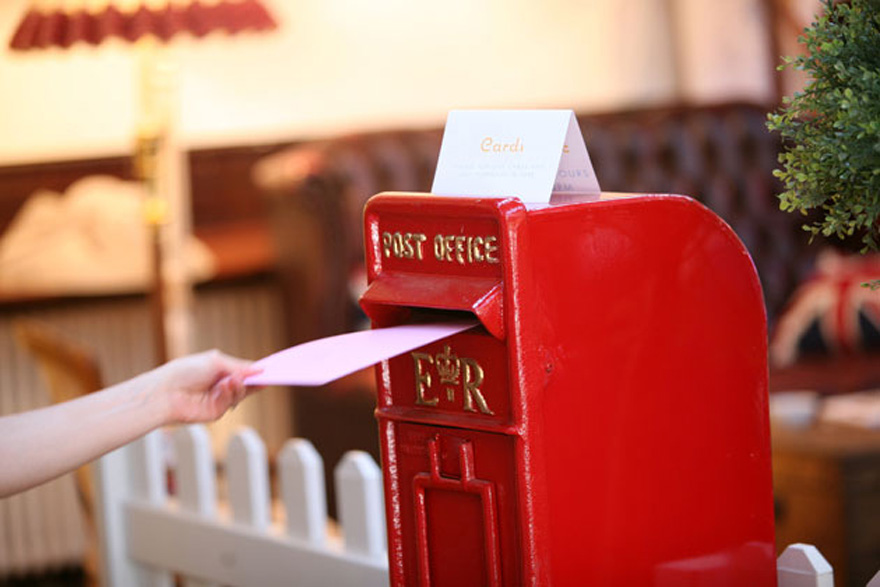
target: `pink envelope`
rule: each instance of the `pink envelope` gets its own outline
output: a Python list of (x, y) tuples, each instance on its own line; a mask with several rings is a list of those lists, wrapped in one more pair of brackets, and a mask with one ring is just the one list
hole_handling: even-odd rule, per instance
[(271, 355), (256, 362), (253, 366), (263, 371), (244, 380), (247, 385), (281, 385), (320, 386), (364, 368), (471, 328), (479, 324), (476, 320), (408, 325), (353, 332), (312, 341), (295, 346)]

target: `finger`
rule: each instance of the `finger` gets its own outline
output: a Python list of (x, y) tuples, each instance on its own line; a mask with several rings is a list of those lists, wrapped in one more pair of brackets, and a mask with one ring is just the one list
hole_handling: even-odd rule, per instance
[(226, 375), (212, 387), (210, 398), (221, 411), (225, 411), (231, 408), (235, 403), (235, 393), (234, 384), (232, 376)]
[(250, 367), (242, 372), (243, 377), (242, 380), (244, 385), (249, 388), (249, 393), (255, 392), (264, 389), (266, 386), (262, 384), (254, 384), (249, 381), (250, 378), (264, 373), (264, 369), (257, 367)]
[(246, 367), (224, 376), (212, 387), (210, 395), (211, 400), (220, 414), (225, 412), (234, 410), (237, 405), (249, 395), (257, 391), (262, 388), (247, 386), (244, 382), (245, 378), (256, 372), (260, 372), (260, 369), (250, 367)]
[(227, 375), (220, 378), (217, 382), (212, 385), (210, 392), (210, 399), (217, 402), (223, 402), (226, 397), (230, 395), (230, 376)]
[(248, 389), (243, 383), (244, 375), (242, 371), (228, 376), (223, 381), (224, 389), (228, 397), (229, 405), (234, 408), (239, 403), (248, 395)]
[(215, 357), (221, 367), (222, 368), (230, 373), (250, 368), (252, 369), (253, 361), (248, 360), (228, 355), (220, 351), (215, 351)]
[(244, 399), (253, 391), (244, 384), (244, 374), (240, 374), (233, 377), (235, 398), (236, 403), (238, 403)]

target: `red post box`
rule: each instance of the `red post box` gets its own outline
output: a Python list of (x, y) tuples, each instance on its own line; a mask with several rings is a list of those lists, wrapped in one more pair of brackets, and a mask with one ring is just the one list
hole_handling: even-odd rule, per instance
[(384, 362), (379, 369), (378, 416), (383, 460), (392, 584), (402, 586), (574, 585), (758, 587), (776, 585), (767, 397), (766, 326), (760, 286), (749, 254), (727, 225), (703, 206), (681, 195), (605, 195), (593, 202), (528, 207), (516, 199), (476, 199), (388, 193), (372, 197), (364, 212), (369, 286), (360, 303), (376, 327), (471, 313), (482, 326)]

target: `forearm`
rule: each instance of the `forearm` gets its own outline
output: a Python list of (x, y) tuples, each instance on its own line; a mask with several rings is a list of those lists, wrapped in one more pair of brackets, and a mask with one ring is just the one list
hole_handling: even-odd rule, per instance
[(141, 376), (126, 382), (75, 400), (33, 411), (0, 418), (0, 497), (4, 497), (50, 480), (121, 446), (166, 423), (168, 406), (152, 392)]
[(243, 382), (248, 375), (254, 373), (247, 362), (212, 350), (175, 360), (118, 385), (71, 401), (30, 412), (0, 417), (0, 498), (42, 483), (74, 469), (141, 436), (164, 424), (211, 421), (218, 418), (250, 392)]

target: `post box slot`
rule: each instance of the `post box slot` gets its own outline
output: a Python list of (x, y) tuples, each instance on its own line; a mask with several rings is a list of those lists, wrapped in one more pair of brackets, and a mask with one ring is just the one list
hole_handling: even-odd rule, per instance
[(377, 326), (386, 327), (412, 321), (415, 314), (424, 314), (424, 310), (432, 310), (434, 316), (460, 317), (460, 312), (466, 312), (476, 317), (495, 338), (504, 339), (505, 335), (503, 317), (502, 282), (499, 278), (469, 277), (449, 277), (432, 275), (386, 272), (379, 275), (369, 286), (360, 301), (361, 307)]

